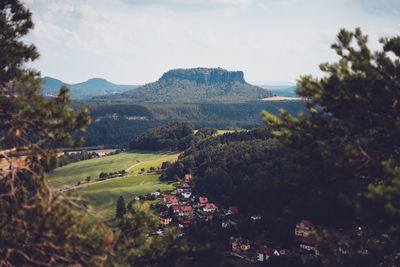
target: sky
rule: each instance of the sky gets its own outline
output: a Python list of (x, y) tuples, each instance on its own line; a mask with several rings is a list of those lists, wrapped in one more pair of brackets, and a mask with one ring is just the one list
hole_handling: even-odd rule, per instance
[(336, 35), (341, 28), (352, 30), (356, 27), (360, 27), (364, 34), (368, 34), (371, 48), (380, 49), (379, 38), (400, 35), (400, 0), (111, 0), (23, 0), (22, 2), (32, 11), (35, 27), (26, 38), (26, 42), (35, 44), (40, 52), (40, 58), (29, 65), (40, 71), (43, 76), (50, 76), (68, 83), (82, 82), (94, 77), (104, 78), (114, 83), (123, 84), (143, 84), (156, 81), (166, 71), (177, 68), (210, 67), (219, 67), (233, 71), (242, 70), (247, 81), (256, 84), (284, 84), (295, 83), (300, 76), (309, 74), (320, 77), (325, 74), (319, 71), (319, 64), (326, 62), (333, 62), (338, 59), (330, 45), (336, 41)]

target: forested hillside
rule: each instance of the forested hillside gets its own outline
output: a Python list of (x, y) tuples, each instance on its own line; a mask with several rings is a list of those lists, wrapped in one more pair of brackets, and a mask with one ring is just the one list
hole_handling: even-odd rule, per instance
[(195, 190), (200, 193), (209, 197), (212, 201), (227, 207), (231, 205), (237, 205), (242, 212), (249, 215), (256, 213), (262, 214), (264, 222), (268, 227), (262, 229), (271, 238), (282, 242), (290, 242), (293, 226), (299, 218), (307, 214), (300, 208), (301, 196), (291, 189), (289, 181), (291, 175), (290, 163), (287, 158), (287, 151), (271, 134), (268, 128), (259, 128), (247, 131), (228, 133), (218, 136), (214, 136), (198, 142), (183, 153), (175, 164), (165, 170), (160, 179), (174, 179), (178, 177), (182, 177), (187, 173), (193, 173), (195, 177)]
[(192, 69), (177, 69), (168, 71), (157, 81), (123, 93), (96, 97), (95, 99), (128, 102), (143, 102), (185, 103), (192, 102), (239, 102), (256, 100), (274, 95), (266, 89), (248, 84), (244, 79), (244, 75), (242, 71), (229, 71), (219, 68), (194, 68)]
[(92, 121), (85, 132), (82, 132), (78, 135), (85, 137), (85, 146), (104, 145), (112, 145), (127, 146), (132, 139), (149, 129), (163, 124), (169, 121), (174, 120), (188, 121), (192, 123), (196, 129), (207, 127), (211, 127), (221, 129), (228, 129), (236, 127), (243, 128), (251, 128), (263, 125), (261, 114), (262, 109), (274, 114), (278, 114), (281, 107), (287, 110), (294, 116), (300, 111), (305, 111), (305, 106), (303, 102), (297, 101), (277, 101), (273, 102), (263, 101), (254, 101), (256, 102), (236, 103), (202, 103), (180, 104), (160, 104), (154, 105), (143, 103), (110, 103), (88, 102), (72, 102), (71, 107), (76, 110), (84, 108), (88, 108)]
[(166, 150), (175, 151), (180, 150), (184, 150), (189, 147), (194, 138), (193, 130), (194, 130), (193, 124), (188, 122), (172, 121), (161, 126), (150, 129), (141, 135), (136, 137), (130, 142), (129, 147), (132, 151), (133, 149), (144, 150), (154, 150), (152, 151)]
[(71, 99), (78, 100), (90, 99), (91, 97), (101, 95), (116, 93), (119, 93), (137, 88), (139, 85), (121, 85), (112, 83), (104, 79), (100, 78), (93, 78), (81, 83), (69, 84), (57, 79), (47, 76), (42, 79), (44, 83), (41, 85), (44, 95), (56, 95), (62, 85), (67, 85), (70, 89), (70, 95)]

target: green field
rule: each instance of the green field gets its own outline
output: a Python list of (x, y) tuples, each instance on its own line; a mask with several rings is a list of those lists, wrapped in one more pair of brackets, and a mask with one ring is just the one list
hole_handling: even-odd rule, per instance
[[(175, 160), (178, 154), (175, 154), (167, 152), (156, 152), (134, 151), (93, 159), (72, 163), (56, 169), (48, 174), (49, 185), (55, 188), (59, 188), (68, 185), (74, 185), (79, 181), (83, 182), (87, 176), (91, 176), (92, 181), (98, 178), (101, 172), (114, 172), (127, 169), (131, 166), (138, 163), (143, 162), (143, 167), (140, 164), (130, 170), (130, 172), (139, 170), (144, 167), (147, 168), (160, 165), (163, 161), (170, 160)], [(154, 165), (150, 162), (154, 160)]]
[(163, 162), (168, 161), (174, 162), (175, 161), (178, 159), (179, 154), (174, 154), (174, 155), (153, 160), (140, 163), (128, 171), (131, 172), (137, 173), (142, 171), (141, 170), (143, 167), (145, 170), (145, 172), (150, 171), (150, 167), (156, 167), (154, 168), (161, 167), (161, 166)]
[(117, 179), (105, 180), (76, 190), (74, 194), (85, 199), (91, 207), (91, 213), (106, 220), (113, 218), (115, 214), (117, 199), (122, 195), (127, 203), (136, 196), (145, 195), (151, 192), (159, 189), (164, 191), (173, 189), (173, 186), (166, 183), (163, 183), (158, 180), (158, 176), (152, 175), (140, 175), (138, 176), (133, 176)]

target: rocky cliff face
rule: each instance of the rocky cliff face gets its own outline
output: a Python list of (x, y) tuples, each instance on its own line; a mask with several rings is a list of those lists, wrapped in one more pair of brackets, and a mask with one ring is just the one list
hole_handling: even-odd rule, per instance
[(198, 84), (210, 85), (214, 84), (235, 82), (246, 83), (244, 79), (244, 75), (242, 71), (228, 71), (221, 68), (194, 68), (192, 69), (177, 69), (171, 70), (163, 74), (159, 81), (163, 81), (173, 79), (183, 80), (194, 81)]

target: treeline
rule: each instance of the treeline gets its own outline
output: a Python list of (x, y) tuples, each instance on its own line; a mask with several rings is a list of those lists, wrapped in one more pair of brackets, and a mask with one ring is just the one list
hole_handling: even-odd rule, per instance
[(143, 134), (133, 139), (130, 143), (129, 147), (130, 149), (147, 150), (159, 151), (160, 150), (167, 150), (174, 151), (178, 150), (182, 151), (189, 147), (194, 137), (193, 132), (194, 128), (193, 124), (188, 122), (172, 121), (161, 126), (153, 128), (148, 130)]
[[(77, 152), (73, 153), (64, 152), (64, 154), (58, 157), (57, 166), (60, 167), (64, 166), (71, 163), (100, 157), (100, 156), (97, 152), (93, 151), (89, 152), (86, 150), (82, 150), (81, 152)], [(120, 154), (120, 150), (117, 149), (115, 152), (111, 152), (106, 155)]]
[(98, 158), (100, 156), (95, 152), (90, 152), (89, 154), (87, 150), (83, 150), (80, 152), (72, 153), (64, 152), (64, 154), (58, 157), (58, 167), (61, 167), (67, 165), (67, 164), (80, 161), (94, 158)]
[(78, 136), (84, 137), (85, 141), (84, 146), (108, 145), (112, 145), (116, 147), (128, 147), (129, 143), (133, 138), (142, 134), (147, 130), (161, 125), (172, 120), (188, 121), (192, 123), (196, 129), (208, 127), (220, 129), (242, 128), (249, 129), (263, 125), (261, 117), (261, 111), (266, 110), (271, 113), (275, 114), (279, 114), (279, 109), (283, 108), (289, 111), (293, 115), (300, 111), (305, 111), (305, 106), (303, 102), (299, 101), (277, 101), (275, 102), (259, 101), (254, 102), (238, 103), (206, 103), (174, 104), (162, 103), (158, 104), (134, 103), (112, 103), (90, 102), (72, 102), (71, 107), (76, 110), (84, 108), (88, 109), (92, 120), (91, 124), (87, 127), (86, 131), (78, 133)]

